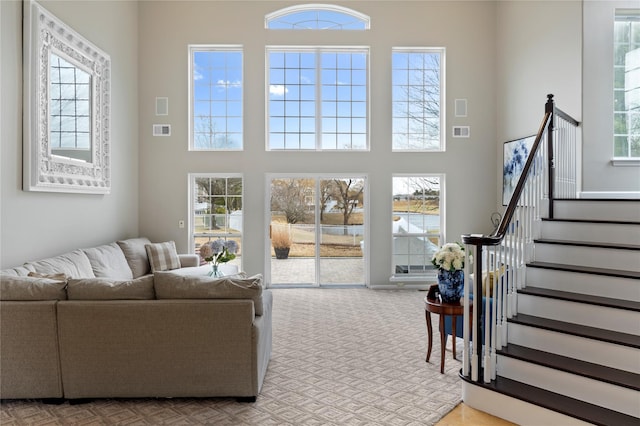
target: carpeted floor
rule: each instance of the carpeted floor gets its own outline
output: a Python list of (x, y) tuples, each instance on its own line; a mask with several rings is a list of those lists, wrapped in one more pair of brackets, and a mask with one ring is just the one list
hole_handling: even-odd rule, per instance
[(439, 341), (435, 337), (431, 361), (425, 364), (426, 336), (423, 304), (424, 292), (412, 291), (378, 291), (352, 288), (348, 289), (274, 289), (274, 333), (273, 354), (261, 394), (255, 403), (238, 403), (234, 399), (204, 398), (98, 400), (80, 405), (45, 405), (37, 401), (4, 401), (0, 406), (0, 422), (1, 426), (18, 425), (320, 425), (433, 425), (461, 401), (461, 385), (457, 373), (461, 364), (447, 352), (445, 375), (439, 372)]

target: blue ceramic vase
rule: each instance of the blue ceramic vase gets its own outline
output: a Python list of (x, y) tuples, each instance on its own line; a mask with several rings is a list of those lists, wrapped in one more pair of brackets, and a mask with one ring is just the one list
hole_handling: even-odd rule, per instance
[(441, 269), (438, 272), (438, 286), (443, 303), (458, 303), (463, 295), (464, 275), (464, 270), (449, 271)]

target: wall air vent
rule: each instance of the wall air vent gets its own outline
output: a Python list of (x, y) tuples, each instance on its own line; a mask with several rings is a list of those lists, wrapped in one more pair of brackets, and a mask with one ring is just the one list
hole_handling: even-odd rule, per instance
[(455, 138), (469, 138), (470, 136), (470, 127), (468, 126), (453, 126), (453, 132), (452, 136)]
[(154, 124), (153, 127), (153, 136), (170, 136), (171, 134), (171, 126), (167, 124)]

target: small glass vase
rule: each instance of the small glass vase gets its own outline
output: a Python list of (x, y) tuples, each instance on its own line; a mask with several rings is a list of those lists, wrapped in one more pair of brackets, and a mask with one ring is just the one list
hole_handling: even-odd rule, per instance
[(214, 277), (222, 277), (222, 274), (220, 270), (219, 269), (219, 265), (215, 264), (212, 264), (212, 268), (210, 272), (209, 271), (209, 276)]

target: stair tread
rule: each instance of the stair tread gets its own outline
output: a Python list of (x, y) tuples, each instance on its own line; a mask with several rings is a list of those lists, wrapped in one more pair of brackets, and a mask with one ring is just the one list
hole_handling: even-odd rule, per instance
[(562, 245), (589, 247), (616, 249), (629, 250), (640, 251), (640, 245), (634, 244), (625, 244), (617, 243), (601, 242), (583, 241), (567, 240), (543, 238), (533, 240), (536, 243)]
[(636, 221), (626, 220), (618, 220), (596, 219), (591, 219), (569, 218), (542, 218), (542, 221), (561, 222), (589, 223), (599, 224), (634, 225), (640, 225), (640, 222)]
[(621, 197), (583, 197), (581, 198), (554, 198), (554, 201), (585, 202), (639, 202), (640, 198), (626, 197), (627, 198)]
[(548, 352), (513, 344), (509, 344), (502, 349), (497, 351), (498, 354), (503, 355), (555, 369), (616, 385), (636, 390), (640, 390), (640, 374), (588, 362)]
[(611, 330), (604, 329), (586, 326), (578, 324), (555, 320), (520, 313), (507, 320), (510, 322), (544, 329), (573, 335), (636, 348), (640, 348), (640, 336), (627, 333), (623, 333)]
[(576, 272), (592, 274), (603, 275), (626, 278), (636, 279), (640, 279), (640, 272), (623, 270), (602, 268), (583, 266), (562, 264), (547, 262), (534, 261), (526, 264), (529, 267), (534, 267), (558, 270)]
[(533, 386), (520, 382), (499, 376), (491, 383), (473, 382), (462, 375), (462, 379), (474, 385), (480, 386), (554, 411), (597, 425), (638, 426), (638, 418), (602, 407)]
[(519, 293), (542, 297), (546, 297), (555, 299), (595, 305), (634, 311), (640, 311), (640, 302), (629, 300), (611, 298), (586, 294), (571, 292), (557, 290), (532, 286), (528, 286), (517, 291)]

